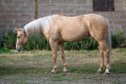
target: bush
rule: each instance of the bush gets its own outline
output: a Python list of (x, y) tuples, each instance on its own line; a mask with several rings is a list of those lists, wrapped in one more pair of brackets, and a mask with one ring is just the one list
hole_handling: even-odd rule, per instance
[(4, 42), (3, 35), (0, 35), (0, 48), (4, 47), (4, 43), (3, 45)]
[(4, 33), (3, 38), (4, 38), (3, 45), (4, 48), (13, 49), (15, 48), (16, 38), (16, 32), (15, 34), (12, 30), (8, 30)]
[[(30, 35), (29, 40), (27, 44), (24, 49), (29, 50), (34, 50), (38, 49), (42, 50), (43, 49), (50, 50), (50, 47), (48, 42), (45, 37), (40, 34), (34, 34), (36, 35), (32, 34), (34, 35)], [(66, 50), (81, 50), (85, 49), (88, 50), (97, 49), (97, 42), (91, 37), (88, 38), (82, 41), (76, 42), (65, 42), (64, 47)], [(112, 47), (115, 48), (122, 48), (126, 47), (126, 39), (124, 33), (125, 32), (119, 31), (112, 34)], [(3, 44), (4, 44), (4, 48), (13, 49), (15, 48), (16, 38), (16, 33), (15, 33), (11, 30), (7, 31), (4, 35), (4, 39), (5, 37)]]
[(84, 49), (89, 50), (96, 49), (97, 48), (97, 44), (95, 40), (91, 37), (88, 38), (82, 41), (76, 42), (66, 42), (64, 46), (66, 50), (72, 50), (70, 49), (77, 50), (83, 50)]
[(26, 44), (25, 49), (29, 50), (33, 50), (40, 49), (40, 50), (45, 49), (50, 50), (50, 47), (48, 42), (45, 37), (40, 34), (33, 34), (31, 35), (30, 35), (27, 45)]
[(112, 47), (114, 48), (118, 48), (116, 47), (121, 48), (122, 48), (126, 47), (126, 38), (123, 31), (118, 31), (112, 34)]

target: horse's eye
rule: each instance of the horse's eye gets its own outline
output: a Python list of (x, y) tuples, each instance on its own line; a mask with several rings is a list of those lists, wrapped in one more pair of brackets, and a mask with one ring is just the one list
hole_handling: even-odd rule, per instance
[(19, 39), (21, 37), (18, 36), (17, 38)]

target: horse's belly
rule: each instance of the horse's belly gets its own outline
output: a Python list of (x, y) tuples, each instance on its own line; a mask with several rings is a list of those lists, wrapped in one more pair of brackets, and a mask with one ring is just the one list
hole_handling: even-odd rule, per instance
[(67, 42), (68, 41), (69, 42), (80, 41), (86, 38), (88, 35), (84, 36), (78, 36), (72, 37), (74, 36), (65, 37), (64, 36), (63, 41)]
[(78, 41), (82, 40), (88, 36), (89, 35), (88, 32), (87, 32), (83, 30), (73, 30), (71, 31), (67, 31), (61, 34), (63, 41)]

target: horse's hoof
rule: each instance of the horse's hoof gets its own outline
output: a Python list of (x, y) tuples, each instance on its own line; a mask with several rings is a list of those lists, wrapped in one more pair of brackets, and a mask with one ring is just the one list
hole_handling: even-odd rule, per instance
[(64, 73), (68, 71), (66, 68), (63, 68), (63, 71)]
[(65, 76), (67, 74), (68, 70), (65, 68), (63, 68), (63, 75)]
[(51, 70), (51, 73), (54, 74), (57, 72), (55, 70)]
[(103, 74), (108, 75), (110, 74), (110, 72), (106, 72)]
[(106, 75), (110, 74), (109, 69), (106, 69), (105, 73)]
[(102, 70), (100, 69), (98, 69), (97, 73), (100, 74), (102, 74)]

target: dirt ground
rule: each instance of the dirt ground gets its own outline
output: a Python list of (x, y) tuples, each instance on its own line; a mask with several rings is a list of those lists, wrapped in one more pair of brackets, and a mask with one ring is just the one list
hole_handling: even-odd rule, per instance
[[(36, 75), (36, 74), (29, 76), (26, 75), (26, 76), (19, 74), (21, 75), (14, 75), (4, 76), (0, 77), (0, 84), (126, 84), (126, 74), (111, 74), (107, 75), (101, 74), (80, 74), (82, 75), (78, 78), (73, 78), (72, 76), (76, 75), (75, 74), (71, 74), (69, 72), (66, 76), (62, 76), (62, 74), (61, 74), (58, 76), (56, 75), (58, 74), (43, 75), (45, 76), (41, 75)], [(56, 77), (59, 77), (60, 76), (61, 76), (63, 77), (60, 79)], [(25, 76), (25, 81), (24, 79)]]

